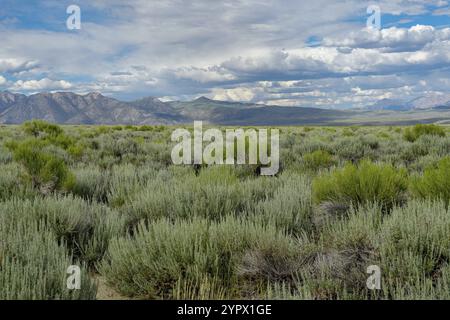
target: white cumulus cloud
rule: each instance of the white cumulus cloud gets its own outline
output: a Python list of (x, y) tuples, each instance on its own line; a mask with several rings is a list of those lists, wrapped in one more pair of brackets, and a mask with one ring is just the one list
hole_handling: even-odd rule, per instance
[(325, 37), (322, 43), (324, 46), (348, 48), (383, 48), (387, 51), (412, 51), (423, 48), (426, 45), (435, 41), (443, 41), (450, 40), (450, 28), (436, 29), (432, 26), (426, 25), (417, 25), (407, 29), (394, 27), (378, 30), (374, 28), (365, 28), (340, 37)]
[(15, 82), (11, 89), (17, 91), (29, 91), (52, 90), (67, 90), (72, 88), (72, 84), (64, 80), (53, 80), (46, 78), (39, 80), (26, 80), (28, 81), (19, 80)]

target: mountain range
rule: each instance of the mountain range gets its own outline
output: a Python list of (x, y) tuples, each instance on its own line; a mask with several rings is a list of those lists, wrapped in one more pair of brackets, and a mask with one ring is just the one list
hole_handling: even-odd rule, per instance
[(403, 111), (423, 109), (430, 109), (440, 107), (450, 107), (450, 94), (442, 94), (431, 93), (421, 96), (412, 100), (406, 100), (406, 101), (391, 99), (383, 99), (378, 101), (372, 105), (368, 107), (368, 110), (376, 111), (383, 110)]
[(407, 102), (391, 100), (382, 100), (364, 110), (342, 110), (296, 107), (271, 106), (260, 104), (218, 101), (202, 97), (192, 101), (175, 101), (165, 102), (153, 97), (149, 97), (129, 102), (120, 101), (95, 92), (82, 95), (70, 92), (40, 93), (29, 95), (7, 92), (0, 92), (0, 124), (19, 124), (30, 119), (42, 119), (50, 122), (62, 124), (84, 124), (88, 125), (105, 124), (116, 124), (151, 125), (160, 124), (171, 125), (191, 123), (196, 120), (212, 124), (227, 125), (341, 125), (358, 124), (402, 124), (438, 122), (443, 123), (450, 123), (450, 95), (431, 98), (426, 96)]

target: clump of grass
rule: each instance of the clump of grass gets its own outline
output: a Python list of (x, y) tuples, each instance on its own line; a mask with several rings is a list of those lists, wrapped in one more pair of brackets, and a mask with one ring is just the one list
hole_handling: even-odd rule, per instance
[(441, 127), (433, 124), (429, 125), (418, 124), (411, 128), (406, 128), (404, 132), (404, 138), (406, 141), (413, 142), (417, 140), (420, 136), (425, 135), (432, 135), (444, 137), (446, 136), (445, 130)]
[(375, 164), (367, 160), (362, 162), (359, 166), (348, 164), (342, 169), (317, 177), (313, 182), (313, 199), (314, 203), (319, 204), (326, 202), (330, 202), (349, 206), (352, 204), (356, 206), (364, 205), (369, 202), (376, 202), (380, 204), (384, 210), (389, 211), (394, 205), (401, 204), (404, 200), (404, 194), (407, 189), (407, 175), (404, 169), (399, 170), (389, 165)]

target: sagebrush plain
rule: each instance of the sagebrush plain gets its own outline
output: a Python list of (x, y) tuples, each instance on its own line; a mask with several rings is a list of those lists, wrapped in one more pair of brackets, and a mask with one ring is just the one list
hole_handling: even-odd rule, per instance
[[(450, 299), (450, 127), (433, 125), (378, 127), (280, 127), (280, 172), (274, 177), (259, 176), (258, 165), (177, 166), (172, 164), (170, 135), (175, 128), (168, 126), (59, 126), (33, 120), (19, 126), (0, 126), (0, 299), (103, 299), (104, 286), (122, 299)], [(69, 290), (66, 285), (67, 269), (72, 264), (82, 269), (80, 290)], [(367, 266), (378, 265), (381, 271), (381, 290), (367, 289)]]

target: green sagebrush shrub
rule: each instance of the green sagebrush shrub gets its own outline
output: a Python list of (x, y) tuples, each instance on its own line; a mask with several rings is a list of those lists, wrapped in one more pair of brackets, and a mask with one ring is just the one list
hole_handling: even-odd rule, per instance
[(427, 156), (428, 155), (433, 156), (444, 157), (450, 154), (450, 139), (445, 137), (436, 136), (430, 135), (423, 135), (416, 140), (412, 143), (406, 143), (406, 146), (402, 146), (398, 153), (399, 153), (402, 159), (408, 166), (421, 157)]
[(450, 199), (450, 157), (446, 157), (440, 161), (437, 167), (433, 167), (427, 168), (422, 176), (416, 176), (411, 178), (411, 184), (410, 184), (412, 193), (417, 197), (421, 198), (425, 198), (442, 199), (448, 206)]
[(256, 221), (264, 225), (273, 225), (281, 230), (285, 230), (289, 233), (294, 234), (299, 234), (305, 231), (311, 231), (312, 225), (311, 181), (307, 176), (297, 174), (290, 172), (285, 172), (279, 177), (280, 184), (271, 197), (267, 197), (249, 207), (249, 219)]
[(47, 194), (57, 190), (70, 188), (70, 187), (74, 182), (74, 177), (65, 164), (64, 160), (52, 154), (46, 153), (43, 149), (49, 143), (33, 138), (18, 143), (14, 142), (8, 144), (8, 146), (12, 152), (15, 160), (16, 161), (23, 165), (27, 172), (33, 187), (39, 189), (42, 193)]
[(108, 170), (103, 170), (94, 164), (84, 166), (79, 166), (73, 169), (76, 181), (70, 190), (73, 194), (81, 197), (84, 199), (107, 203), (112, 207), (120, 207), (133, 195), (142, 189), (148, 181), (152, 180), (156, 174), (156, 170), (152, 168), (135, 166), (131, 164), (126, 164), (114, 165)]
[(364, 142), (358, 137), (346, 137), (337, 139), (331, 144), (332, 152), (340, 159), (346, 161), (351, 161), (352, 163), (356, 163), (365, 158), (373, 158), (375, 152), (370, 146), (370, 145)]
[(2, 230), (0, 249), (0, 299), (15, 300), (34, 300), (73, 299), (77, 300), (94, 299), (96, 294), (96, 286), (90, 279), (85, 267), (81, 266), (81, 290), (68, 290), (66, 283), (68, 275), (66, 272), (68, 267), (72, 265), (78, 265), (68, 254), (63, 246), (58, 244), (53, 234), (49, 231), (41, 228), (36, 223), (28, 226), (23, 225), (7, 234)]
[[(298, 281), (289, 287), (277, 287), (270, 293), (269, 298), (294, 297), (301, 299), (447, 299), (450, 295), (450, 240), (448, 236), (450, 229), (450, 212), (442, 201), (422, 200), (412, 200), (403, 207), (394, 207), (389, 215), (385, 215), (379, 205), (373, 204), (356, 209), (352, 209), (346, 217), (326, 224), (319, 235), (318, 246), (309, 261), (298, 269)], [(381, 291), (368, 290), (366, 286), (367, 275), (366, 270), (369, 265), (378, 265), (381, 270)]]
[(378, 264), (378, 257), (376, 249), (376, 237), (383, 215), (382, 208), (379, 204), (368, 203), (364, 207), (352, 208), (344, 218), (337, 220), (328, 220), (323, 227), (319, 237), (320, 249), (316, 257), (316, 263), (307, 270), (302, 270), (301, 275), (307, 280), (299, 287), (308, 292), (315, 299), (367, 299), (372, 292), (366, 286), (367, 275), (366, 270), (369, 265)]
[(121, 164), (119, 165), (114, 165), (111, 169), (108, 177), (109, 187), (109, 191), (107, 197), (109, 206), (113, 208), (120, 208), (136, 194), (140, 192), (146, 185), (150, 181), (154, 179), (158, 171), (150, 166), (135, 166), (131, 164)]
[(221, 298), (225, 293), (228, 298), (234, 297), (239, 289), (240, 283), (237, 279), (238, 275), (236, 271), (244, 253), (248, 250), (276, 251), (271, 254), (279, 258), (288, 256), (294, 249), (292, 240), (276, 230), (273, 226), (262, 226), (232, 217), (227, 217), (222, 221), (216, 223), (201, 219), (196, 219), (189, 222), (185, 221), (172, 222), (165, 220), (161, 220), (148, 225), (142, 223), (137, 226), (134, 235), (116, 239), (111, 242), (108, 252), (108, 258), (103, 261), (101, 273), (120, 292), (129, 296), (145, 298), (180, 298), (193, 297), (193, 293), (197, 293), (196, 297), (205, 292), (205, 286), (210, 286), (208, 298)]
[(407, 175), (405, 169), (396, 169), (390, 165), (380, 164), (375, 164), (367, 160), (362, 162), (358, 166), (351, 164), (347, 164), (343, 169), (339, 169), (332, 172), (324, 174), (314, 179), (313, 184), (313, 199), (316, 204), (329, 203), (346, 206), (355, 205), (363, 205), (368, 202), (377, 202), (386, 210), (391, 209), (394, 205), (403, 203), (404, 198), (404, 194), (407, 189)]
[(404, 139), (410, 142), (413, 142), (417, 140), (420, 136), (425, 135), (432, 135), (444, 137), (446, 136), (445, 130), (441, 127), (433, 124), (429, 125), (418, 124), (411, 128), (406, 128), (404, 132)]
[(13, 159), (11, 158), (13, 158), (11, 153), (7, 148), (2, 145), (0, 145), (0, 164), (6, 164), (10, 163)]
[(15, 163), (10, 163), (2, 166), (0, 163), (0, 201), (4, 201), (9, 199), (15, 197), (23, 199), (28, 199), (37, 196), (36, 191), (28, 184), (22, 182), (22, 178), (24, 173), (22, 168), (19, 164)]
[[(0, 299), (9, 299), (13, 300), (20, 299), (44, 300), (53, 299), (94, 299), (96, 295), (96, 285), (90, 278), (86, 267), (72, 256), (66, 249), (64, 241), (58, 237), (49, 224), (33, 215), (34, 213), (29, 207), (32, 202), (19, 200), (11, 202), (0, 203)], [(81, 269), (81, 290), (67, 290), (67, 268), (72, 265), (78, 265)]]
[(110, 191), (109, 173), (101, 169), (94, 165), (88, 165), (90, 166), (76, 167), (72, 171), (75, 176), (75, 182), (70, 190), (72, 194), (80, 197), (86, 200), (106, 203), (108, 199), (108, 195)]
[(199, 217), (217, 221), (227, 215), (243, 213), (255, 203), (272, 195), (280, 181), (266, 177), (260, 177), (256, 179), (247, 179), (241, 180), (237, 177), (236, 170), (229, 166), (211, 166), (201, 170), (197, 177), (192, 169), (182, 167), (177, 170), (161, 171), (158, 175), (129, 197), (121, 208), (128, 218), (131, 226), (142, 220), (153, 221), (160, 218), (177, 219), (189, 219), (193, 217)]
[(377, 242), (380, 259), (380, 266), (383, 271), (382, 282), (382, 294), (384, 298), (393, 299), (450, 299), (450, 237), (450, 212), (442, 201), (422, 200), (412, 200), (403, 208), (396, 208), (381, 223)]
[(12, 225), (24, 226), (31, 225), (35, 223), (51, 231), (57, 241), (65, 244), (69, 253), (87, 265), (92, 266), (101, 259), (108, 245), (109, 239), (120, 234), (125, 230), (123, 220), (120, 215), (104, 206), (95, 204), (90, 204), (80, 199), (69, 197), (48, 197), (44, 198), (36, 198), (32, 200), (27, 200), (14, 198), (8, 201), (0, 203), (0, 213), (3, 220), (8, 222)]

